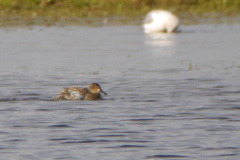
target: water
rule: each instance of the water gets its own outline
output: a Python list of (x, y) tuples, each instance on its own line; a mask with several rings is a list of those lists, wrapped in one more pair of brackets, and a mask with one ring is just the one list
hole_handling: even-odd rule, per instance
[[(0, 44), (0, 140), (0, 156), (4, 159), (85, 159), (94, 160), (103, 159), (116, 160), (129, 159), (133, 160), (148, 159), (240, 159), (240, 63), (240, 44), (240, 24), (230, 25), (209, 25), (181, 26), (182, 33), (172, 34), (161, 34), (145, 35), (139, 26), (111, 26), (99, 28), (92, 28), (75, 26), (62, 28), (54, 27), (14, 28), (1, 28), (0, 33), (1, 37)], [(56, 96), (62, 87), (77, 85), (86, 87), (93, 82), (98, 82), (108, 94), (103, 100), (95, 101), (53, 101), (52, 97)]]

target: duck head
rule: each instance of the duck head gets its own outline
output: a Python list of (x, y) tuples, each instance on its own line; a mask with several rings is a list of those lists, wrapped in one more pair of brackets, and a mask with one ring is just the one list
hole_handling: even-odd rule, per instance
[(95, 93), (100, 93), (104, 95), (107, 95), (107, 93), (102, 90), (100, 85), (97, 83), (91, 83), (88, 88), (90, 92)]

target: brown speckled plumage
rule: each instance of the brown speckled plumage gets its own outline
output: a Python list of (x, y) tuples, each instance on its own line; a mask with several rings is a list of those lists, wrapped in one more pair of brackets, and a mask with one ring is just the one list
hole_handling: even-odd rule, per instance
[(103, 91), (102, 90), (100, 85), (96, 83), (91, 83), (88, 88), (74, 87), (67, 88), (63, 88), (59, 93), (60, 94), (52, 99), (56, 100), (94, 100), (101, 99), (101, 94), (107, 95), (108, 94)]

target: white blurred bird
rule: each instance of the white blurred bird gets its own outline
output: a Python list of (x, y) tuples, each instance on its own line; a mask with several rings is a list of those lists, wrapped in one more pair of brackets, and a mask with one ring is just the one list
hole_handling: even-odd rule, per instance
[(174, 15), (171, 12), (163, 10), (153, 10), (147, 14), (143, 22), (143, 26), (145, 34), (146, 33), (163, 32), (165, 32), (170, 33), (176, 31), (179, 25), (179, 19)]

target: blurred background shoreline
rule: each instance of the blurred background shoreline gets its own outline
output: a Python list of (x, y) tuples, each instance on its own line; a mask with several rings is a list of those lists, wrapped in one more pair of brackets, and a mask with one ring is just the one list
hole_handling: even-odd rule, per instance
[(0, 27), (19, 26), (43, 26), (69, 26), (73, 25), (92, 26), (117, 25), (140, 25), (145, 15), (150, 11), (154, 9), (164, 9), (170, 11), (181, 19), (181, 24), (185, 25), (204, 24), (219, 24), (226, 23), (224, 24), (239, 23), (240, 21), (240, 0), (0, 0)]

